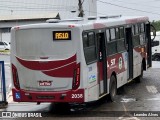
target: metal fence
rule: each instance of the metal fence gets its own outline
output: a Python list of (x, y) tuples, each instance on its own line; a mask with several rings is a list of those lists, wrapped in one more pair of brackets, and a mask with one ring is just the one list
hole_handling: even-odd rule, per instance
[(5, 72), (4, 61), (0, 61), (0, 108), (6, 107), (6, 106), (8, 103), (6, 99), (6, 89), (5, 76)]

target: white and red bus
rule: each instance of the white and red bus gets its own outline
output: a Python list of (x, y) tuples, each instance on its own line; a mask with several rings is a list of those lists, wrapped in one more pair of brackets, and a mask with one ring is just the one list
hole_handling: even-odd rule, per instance
[(139, 82), (143, 75), (143, 70), (147, 70), (148, 67), (151, 67), (151, 47), (150, 24), (148, 17), (140, 16), (133, 17), (116, 16), (104, 17), (83, 19), (63, 20), (49, 20), (48, 22), (44, 23), (35, 24), (13, 27), (11, 31), (11, 61), (13, 85), (12, 91), (14, 101), (19, 102), (42, 102), (65, 103), (83, 103), (97, 100), (108, 94), (113, 101), (116, 94), (116, 90), (127, 83), (131, 80), (135, 79)]

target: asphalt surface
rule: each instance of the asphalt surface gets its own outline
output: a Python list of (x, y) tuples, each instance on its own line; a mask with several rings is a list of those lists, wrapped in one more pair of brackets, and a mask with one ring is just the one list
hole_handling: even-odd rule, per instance
[[(5, 64), (6, 79), (8, 95), (8, 101), (9, 103), (7, 108), (1, 109), (0, 110), (0, 111), (11, 112), (12, 114), (17, 111), (18, 111), (18, 113), (24, 114), (24, 113), (28, 115), (31, 111), (37, 113), (41, 113), (42, 117), (37, 118), (33, 118), (29, 115), (31, 120), (32, 119), (45, 119), (47, 120), (52, 119), (57, 120), (61, 119), (61, 120), (65, 119), (66, 120), (75, 119), (79, 120), (82, 119), (87, 120), (94, 119), (92, 120), (98, 119), (107, 120), (105, 119), (118, 120), (159, 120), (160, 118), (160, 68), (160, 62), (154, 62), (153, 67), (155, 68), (152, 68), (144, 72), (144, 76), (142, 81), (140, 82), (142, 83), (137, 83), (133, 81), (129, 83), (122, 88), (118, 90), (118, 94), (116, 98), (115, 102), (109, 102), (106, 96), (105, 98), (104, 98), (96, 102), (91, 103), (81, 106), (77, 106), (71, 107), (70, 111), (66, 113), (57, 113), (52, 105), (48, 103), (44, 103), (39, 105), (36, 105), (36, 103), (17, 103), (12, 101), (12, 95), (8, 94), (10, 90), (10, 83), (11, 79), (10, 74), (10, 70), (9, 57), (5, 57), (7, 58), (4, 58), (6, 65)], [(24, 117), (22, 118), (11, 118), (14, 119), (19, 119), (28, 120), (29, 118)], [(4, 119), (9, 119), (7, 118), (1, 118)]]

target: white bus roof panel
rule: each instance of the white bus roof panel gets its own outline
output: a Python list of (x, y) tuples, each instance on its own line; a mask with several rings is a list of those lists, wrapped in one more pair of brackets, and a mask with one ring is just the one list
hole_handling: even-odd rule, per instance
[(93, 20), (84, 19), (83, 21), (83, 19), (79, 20), (73, 20), (73, 19), (69, 21), (70, 20), (59, 20), (58, 22), (58, 20), (54, 23), (46, 23), (32, 24), (20, 26), (17, 26), (21, 29), (38, 28), (65, 28), (78, 27), (82, 27), (82, 25), (85, 30), (90, 29), (96, 29), (105, 27), (109, 27), (119, 25), (130, 24), (140, 22), (146, 22), (150, 19), (148, 17), (142, 16), (122, 16), (124, 17), (110, 18), (104, 19), (103, 17), (102, 19), (98, 18)]

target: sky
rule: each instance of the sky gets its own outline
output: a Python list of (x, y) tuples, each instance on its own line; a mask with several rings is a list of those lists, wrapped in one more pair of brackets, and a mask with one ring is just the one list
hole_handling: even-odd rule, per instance
[(136, 0), (132, 1), (128, 0), (97, 0), (97, 6), (98, 14), (102, 14), (113, 15), (111, 14), (118, 15), (130, 15), (128, 16), (133, 15), (148, 16), (151, 21), (155, 20), (156, 21), (160, 20), (160, 0)]

